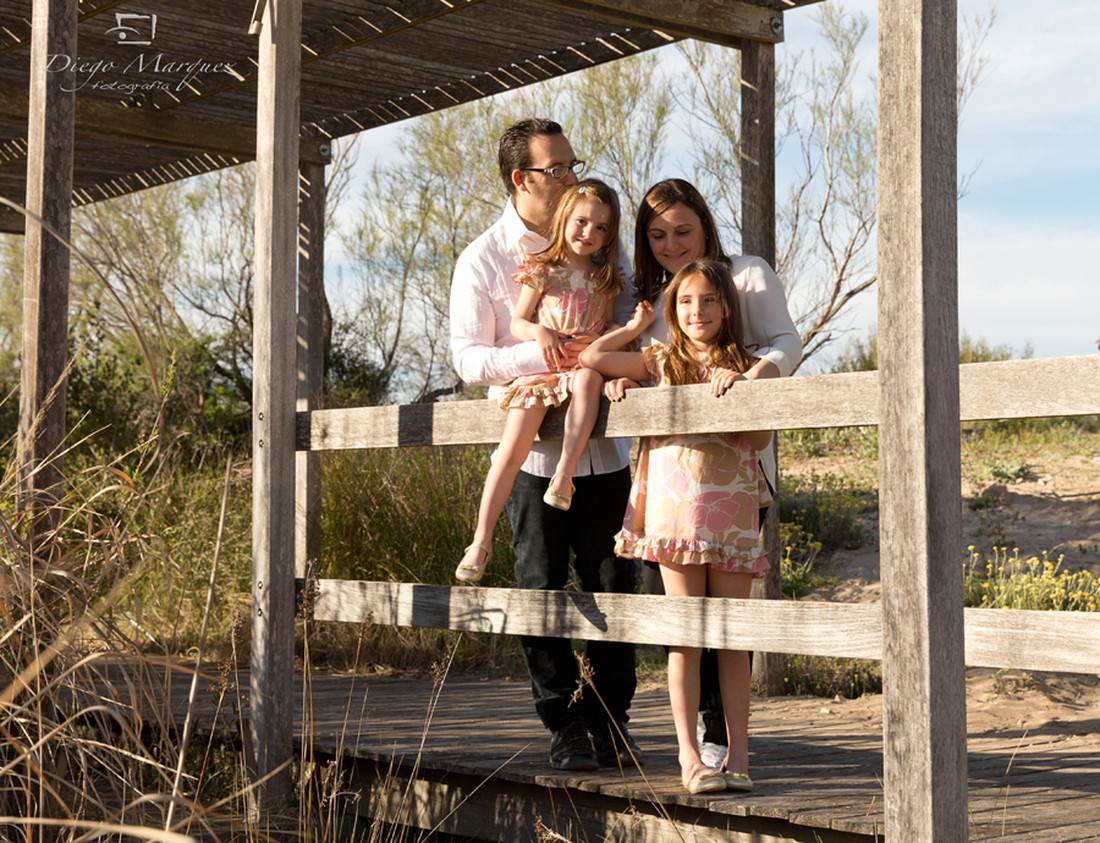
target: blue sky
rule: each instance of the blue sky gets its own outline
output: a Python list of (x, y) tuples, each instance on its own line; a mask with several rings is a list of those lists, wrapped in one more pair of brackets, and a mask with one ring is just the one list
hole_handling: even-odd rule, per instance
[[(1100, 4), (1086, 0), (1071, 0), (1050, 5), (1014, 0), (995, 2), (996, 20), (983, 49), (990, 59), (981, 82), (964, 109), (960, 125), (958, 159), (960, 172), (975, 170), (967, 193), (959, 203), (959, 321), (962, 329), (995, 345), (1008, 344), (1018, 350), (1030, 342), (1035, 358), (1096, 353), (1100, 327), (1100, 52)], [(815, 38), (811, 9), (786, 14), (787, 45), (810, 43)], [(869, 328), (875, 321), (875, 298), (865, 296), (852, 313), (851, 322), (854, 328)], [(874, 25), (878, 4), (872, 0), (844, 3), (846, 9), (866, 13)], [(989, 9), (989, 0), (958, 0), (961, 16)], [(870, 35), (864, 67), (871, 73), (875, 65), (876, 35)]]
[[(973, 172), (968, 191), (959, 203), (959, 323), (970, 336), (1020, 351), (1029, 343), (1035, 358), (1095, 354), (1100, 330), (1100, 52), (1100, 5), (1093, 0), (1064, 0), (1050, 6), (1019, 0), (994, 2), (996, 21), (983, 47), (990, 60), (980, 83), (964, 109), (960, 125), (958, 160), (960, 172)], [(817, 39), (813, 6), (785, 14), (786, 43), (777, 48), (777, 62), (783, 62), (785, 50), (812, 48)], [(402, 125), (368, 132), (360, 158), (360, 167), (388, 158)], [(843, 8), (867, 14), (872, 26), (866, 41), (861, 74), (867, 80), (876, 69), (876, 0), (848, 0)], [(859, 296), (841, 326), (862, 337), (876, 324), (875, 295)], [(960, 17), (989, 12), (990, 0), (958, 0)], [(821, 356), (823, 366), (843, 341)]]

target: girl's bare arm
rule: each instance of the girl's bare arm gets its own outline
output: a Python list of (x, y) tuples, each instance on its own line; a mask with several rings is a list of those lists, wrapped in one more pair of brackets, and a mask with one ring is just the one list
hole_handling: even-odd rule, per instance
[(649, 378), (649, 373), (640, 352), (624, 352), (619, 350), (635, 339), (653, 321), (654, 315), (652, 307), (648, 302), (641, 302), (626, 325), (602, 335), (580, 354), (581, 365), (595, 369), (607, 377), (616, 378), (629, 378), (635, 381), (641, 381)]

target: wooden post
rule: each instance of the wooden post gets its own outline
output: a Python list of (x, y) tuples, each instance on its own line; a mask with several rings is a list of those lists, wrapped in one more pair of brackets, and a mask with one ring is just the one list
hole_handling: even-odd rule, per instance
[(74, 127), (74, 92), (65, 90), (61, 80), (46, 72), (49, 54), (76, 55), (77, 0), (34, 0), (32, 11), (31, 70), (29, 103), (26, 206), (33, 216), (26, 220), (19, 442), (20, 509), (33, 513), (32, 531), (37, 534), (57, 525), (58, 512), (50, 507), (60, 498), (63, 475), (62, 447), (65, 434), (65, 369), (68, 351), (67, 330), (70, 272), (70, 256), (67, 247), (44, 229), (38, 217), (68, 240), (70, 234)]
[(251, 720), (259, 778), (271, 775), (259, 792), (260, 811), (283, 805), (290, 794), (289, 762), (292, 754), (294, 629), (295, 355), (296, 246), (298, 223), (298, 156), (301, 0), (267, 0), (259, 49), (256, 170), (253, 414), (253, 555)]
[[(300, 167), (298, 312), (297, 333), (297, 410), (302, 411), (319, 410), (322, 406), (325, 328), (324, 251), (326, 189), (324, 164), (302, 163)], [(295, 577), (306, 577), (311, 564), (316, 564), (321, 552), (321, 495), (320, 454), (312, 451), (296, 452), (295, 553)]]
[(901, 841), (957, 841), (967, 839), (964, 650), (962, 605), (957, 270), (956, 131), (956, 2), (952, 0), (880, 0), (878, 24), (878, 343), (880, 382), (880, 508), (884, 644), (884, 753), (886, 838)]
[[(774, 267), (776, 256), (775, 216), (775, 52), (773, 44), (744, 39), (741, 54), (741, 159), (743, 235), (742, 252), (759, 256)], [(753, 596), (768, 599), (781, 598), (779, 525), (778, 499), (762, 524), (765, 549), (772, 566), (763, 580), (754, 582)], [(754, 653), (753, 666), (753, 684), (760, 694), (775, 696), (783, 694), (783, 653)]]

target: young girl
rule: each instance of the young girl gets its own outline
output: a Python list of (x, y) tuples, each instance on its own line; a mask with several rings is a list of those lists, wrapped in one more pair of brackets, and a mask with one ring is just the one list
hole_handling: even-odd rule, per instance
[[(616, 555), (658, 562), (665, 590), (668, 595), (749, 598), (752, 578), (762, 576), (769, 566), (759, 539), (759, 506), (771, 501), (757, 461), (757, 451), (770, 442), (770, 431), (736, 433), (652, 436), (643, 441), (623, 528), (616, 537)], [(738, 298), (727, 262), (702, 258), (688, 263), (671, 279), (664, 302), (669, 344), (658, 343), (638, 353), (615, 351), (637, 337), (654, 319), (653, 305), (643, 300), (626, 325), (599, 338), (579, 355), (581, 362), (607, 376), (654, 382), (658, 387), (709, 382), (713, 396), (721, 396), (756, 360), (744, 348)], [(700, 759), (696, 727), (700, 688), (700, 647), (669, 647), (668, 684), (678, 743), (683, 786), (692, 793), (732, 790), (749, 791), (747, 732), (749, 696), (748, 654), (744, 651), (718, 650), (720, 685), (729, 751), (719, 771), (706, 766)]]
[(618, 232), (620, 212), (616, 193), (600, 180), (587, 179), (563, 190), (552, 219), (549, 248), (529, 256), (512, 278), (523, 287), (509, 328), (516, 339), (537, 341), (549, 372), (516, 379), (505, 391), (499, 405), (509, 412), (502, 440), (486, 479), (473, 542), (468, 546), (455, 574), (459, 581), (474, 584), (480, 581), (491, 554), (492, 533), (520, 468), (526, 458), (549, 406), (556, 406), (572, 395), (566, 414), (561, 455), (543, 499), (546, 505), (568, 511), (574, 489), (572, 475), (595, 422), (603, 379), (594, 369), (578, 367), (564, 372), (557, 370), (565, 352), (565, 342), (575, 335), (603, 333), (612, 323), (612, 301), (624, 286), (618, 268)]

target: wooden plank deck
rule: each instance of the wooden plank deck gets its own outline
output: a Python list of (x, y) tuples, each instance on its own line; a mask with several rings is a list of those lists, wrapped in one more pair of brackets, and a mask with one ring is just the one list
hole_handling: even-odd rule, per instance
[[(631, 728), (648, 759), (643, 773), (633, 770), (561, 775), (547, 765), (548, 734), (536, 719), (527, 683), (450, 676), (438, 688), (432, 680), (316, 675), (307, 684), (299, 674), (295, 688), (295, 745), (301, 753), (303, 735), (312, 735), (313, 759), (324, 764), (338, 757), (363, 795), (360, 812), (384, 811), (400, 822), (488, 840), (537, 841), (536, 820), (566, 840), (701, 841), (718, 840), (739, 842), (884, 840), (881, 713), (877, 706), (814, 698), (753, 698), (750, 728), (751, 773), (757, 788), (752, 794), (688, 795), (679, 784), (671, 713), (663, 687), (638, 692), (631, 713)], [(1034, 730), (968, 735), (970, 840), (1043, 841), (1100, 841), (1100, 737), (1096, 718)], [(170, 703), (177, 721), (181, 721), (191, 677), (185, 669), (172, 672)], [(208, 726), (214, 710), (213, 673), (199, 682), (197, 720)], [(221, 726), (238, 730), (240, 725), (225, 720), (233, 706), (224, 707)], [(236, 678), (242, 694), (249, 692), (246, 674)]]

